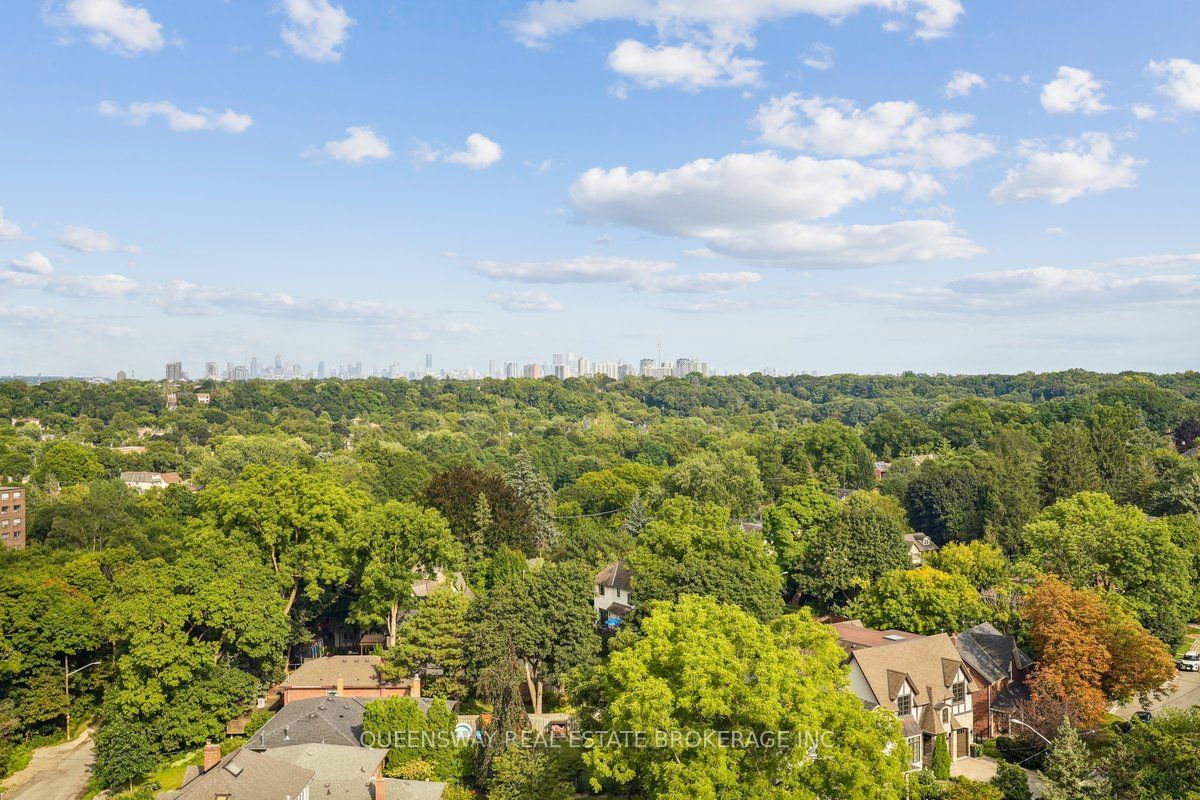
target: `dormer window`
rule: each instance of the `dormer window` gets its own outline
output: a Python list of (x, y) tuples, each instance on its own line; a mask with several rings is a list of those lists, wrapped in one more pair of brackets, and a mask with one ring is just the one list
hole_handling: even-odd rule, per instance
[(597, 589), (598, 595), (602, 597), (605, 596), (605, 585), (597, 585)]
[(898, 696), (896, 702), (898, 715), (905, 716), (911, 714), (912, 706), (912, 696), (908, 694)]
[(965, 698), (965, 683), (960, 681), (953, 684), (952, 687), (952, 699), (954, 704), (960, 704), (964, 702)]

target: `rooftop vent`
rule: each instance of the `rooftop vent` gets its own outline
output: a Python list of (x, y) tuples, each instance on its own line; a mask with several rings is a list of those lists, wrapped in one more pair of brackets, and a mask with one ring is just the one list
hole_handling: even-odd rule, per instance
[(236, 778), (243, 772), (243, 768), (238, 764), (231, 761), (225, 765), (224, 769)]

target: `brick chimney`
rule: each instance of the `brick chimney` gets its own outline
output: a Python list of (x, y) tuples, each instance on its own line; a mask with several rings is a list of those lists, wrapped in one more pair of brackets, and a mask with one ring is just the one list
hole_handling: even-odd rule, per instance
[(202, 773), (207, 773), (218, 765), (222, 758), (220, 745), (210, 742), (206, 742), (203, 751), (203, 766)]
[(343, 676), (339, 674), (336, 680), (336, 696), (341, 697), (344, 695), (344, 680)]
[(377, 774), (373, 779), (372, 783), (373, 795), (373, 800), (386, 800), (386, 787), (385, 778)]
[(418, 698), (422, 697), (422, 681), (419, 673), (414, 675), (412, 680), (411, 697)]

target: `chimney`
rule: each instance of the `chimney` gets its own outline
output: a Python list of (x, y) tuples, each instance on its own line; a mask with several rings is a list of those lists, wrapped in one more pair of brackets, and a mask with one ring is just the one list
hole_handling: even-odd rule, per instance
[(413, 676), (412, 683), (411, 696), (414, 698), (418, 698), (422, 697), (422, 682), (419, 672)]
[(343, 676), (339, 674), (336, 680), (336, 696), (340, 697), (344, 695), (344, 681)]
[(202, 773), (207, 773), (218, 765), (222, 758), (220, 746), (209, 741), (206, 741), (203, 751), (203, 768)]
[(373, 792), (373, 796), (372, 800), (386, 800), (386, 787), (385, 778), (377, 774), (373, 779), (372, 784)]

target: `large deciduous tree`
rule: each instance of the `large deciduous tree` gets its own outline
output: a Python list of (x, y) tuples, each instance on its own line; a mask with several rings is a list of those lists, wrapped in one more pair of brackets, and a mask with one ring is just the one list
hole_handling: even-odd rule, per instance
[(903, 511), (892, 498), (858, 491), (843, 501), (837, 517), (824, 535), (818, 537), (809, 548), (798, 577), (799, 587), (807, 594), (827, 605), (843, 604), (849, 601), (874, 580), (889, 571), (911, 566), (905, 535), (912, 532), (905, 523)]
[(591, 670), (576, 688), (583, 718), (602, 731), (639, 732), (651, 746), (640, 746), (630, 737), (598, 737), (596, 746), (585, 753), (595, 790), (611, 787), (624, 796), (687, 800), (699, 797), (745, 800), (809, 800), (826, 797), (894, 799), (903, 796), (906, 753), (896, 717), (867, 710), (847, 688), (847, 677), (841, 665), (844, 655), (830, 632), (804, 611), (766, 624), (740, 609), (708, 597), (688, 595), (672, 603), (657, 603), (643, 619), (640, 631), (631, 629), (618, 635), (608, 662)]
[(389, 647), (394, 643), (401, 610), (413, 604), (412, 584), (419, 577), (433, 578), (437, 570), (448, 570), (462, 561), (462, 550), (442, 516), (435, 510), (422, 508), (414, 503), (392, 501), (363, 510), (351, 521), (350, 528), (353, 545), (358, 551), (361, 564), (358, 583), (358, 594), (351, 607), (351, 621), (366, 625), (386, 624)]
[(838, 515), (839, 503), (815, 480), (810, 480), (802, 484), (783, 488), (779, 501), (765, 509), (762, 515), (764, 532), (775, 551), (777, 562), (784, 573), (793, 574), (800, 569), (809, 549), (818, 538), (824, 535), (829, 526)]
[(942, 632), (953, 633), (973, 626), (987, 619), (988, 611), (982, 602), (979, 593), (964, 576), (946, 573), (928, 566), (915, 569), (903, 569), (886, 573), (864, 590), (851, 605), (850, 615), (861, 619), (868, 627), (900, 629), (926, 635)]
[(766, 494), (759, 475), (758, 465), (754, 458), (743, 451), (734, 450), (727, 452), (702, 451), (685, 459), (668, 473), (664, 481), (664, 488), (671, 493), (688, 497), (700, 503), (711, 503), (729, 508), (734, 514), (741, 516), (752, 515)]

